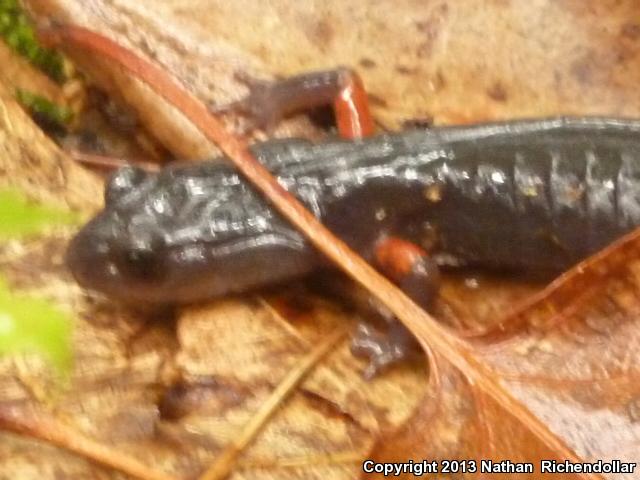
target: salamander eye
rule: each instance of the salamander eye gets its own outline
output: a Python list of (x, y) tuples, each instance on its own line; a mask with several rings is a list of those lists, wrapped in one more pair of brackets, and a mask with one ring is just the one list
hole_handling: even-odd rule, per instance
[(127, 193), (133, 188), (141, 184), (147, 177), (148, 173), (138, 167), (126, 166), (117, 170), (110, 178), (106, 185), (104, 196), (105, 204), (109, 205), (113, 202), (117, 201), (122, 195)]
[(139, 280), (148, 281), (156, 280), (160, 279), (163, 271), (163, 262), (161, 252), (156, 248), (149, 244), (142, 244), (138, 245), (131, 245), (123, 249), (121, 252), (118, 264), (121, 271), (128, 276)]

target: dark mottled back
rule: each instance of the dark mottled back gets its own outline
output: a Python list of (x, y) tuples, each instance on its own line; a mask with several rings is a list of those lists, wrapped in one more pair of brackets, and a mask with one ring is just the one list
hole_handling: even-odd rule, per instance
[[(274, 141), (255, 146), (254, 151), (288, 189), (298, 196), (327, 226), (367, 257), (381, 235), (394, 234), (431, 247), (435, 236), (440, 258), (449, 262), (512, 269), (561, 271), (640, 223), (640, 122), (602, 119), (553, 119), (434, 129), (381, 136), (357, 142), (337, 141), (314, 145), (300, 140)], [(71, 269), (82, 284), (128, 300), (162, 302), (191, 301), (248, 289), (310, 272), (322, 261), (308, 243), (230, 168), (213, 162), (171, 166), (157, 174), (146, 174), (131, 168), (116, 173), (106, 191), (106, 209), (84, 228), (72, 242), (68, 256)]]

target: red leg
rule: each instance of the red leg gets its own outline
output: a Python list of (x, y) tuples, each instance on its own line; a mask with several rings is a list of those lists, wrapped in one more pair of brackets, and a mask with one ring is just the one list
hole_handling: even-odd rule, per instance
[(258, 127), (268, 129), (284, 117), (299, 111), (332, 103), (340, 136), (349, 139), (361, 138), (372, 135), (375, 129), (369, 108), (366, 92), (359, 75), (346, 67), (333, 70), (314, 72), (287, 78), (273, 82), (262, 82), (242, 77), (242, 81), (249, 86), (250, 92), (248, 96), (236, 103), (215, 110), (237, 110), (249, 116)]
[(375, 261), (381, 270), (409, 296), (417, 303), (424, 308), (430, 307), (437, 293), (439, 285), (439, 271), (437, 265), (422, 248), (410, 242), (394, 237), (388, 237), (378, 242), (374, 252)]
[[(379, 241), (374, 250), (375, 264), (414, 301), (426, 309), (430, 308), (439, 288), (439, 272), (437, 266), (424, 250), (412, 243), (393, 237), (389, 237)], [(369, 364), (363, 374), (367, 379), (375, 376), (379, 370), (407, 358), (420, 351), (417, 343), (408, 330), (394, 318), (390, 317), (387, 312), (381, 311), (382, 315), (388, 322), (387, 331), (383, 332), (368, 324), (360, 324), (351, 346), (353, 354), (369, 359)]]
[(343, 70), (343, 82), (339, 94), (334, 101), (334, 110), (339, 133), (343, 138), (352, 139), (365, 137), (373, 135), (375, 130), (373, 119), (370, 112), (366, 91), (360, 77), (354, 72), (350, 70)]

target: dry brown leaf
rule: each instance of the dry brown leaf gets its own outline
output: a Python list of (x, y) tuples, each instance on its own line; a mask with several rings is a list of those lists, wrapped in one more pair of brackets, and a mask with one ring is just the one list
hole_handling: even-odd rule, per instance
[[(529, 429), (513, 421), (513, 417), (444, 362), (440, 362), (443, 387), (441, 397), (429, 399), (415, 414), (411, 421), (393, 436), (380, 443), (372, 454), (380, 461), (405, 461), (409, 458), (430, 459), (470, 458), (534, 462), (537, 473), (531, 478), (541, 478), (538, 460), (562, 460), (564, 446), (577, 453), (583, 462), (610, 461), (637, 462), (640, 449), (639, 405), (640, 401), (640, 351), (637, 347), (640, 337), (640, 238), (637, 232), (626, 244), (617, 245), (592, 263), (593, 273), (585, 272), (584, 266), (571, 272), (546, 295), (521, 313), (520, 327), (505, 338), (489, 337), (477, 340), (473, 353), (477, 360), (488, 366), (499, 383), (551, 430), (559, 441), (557, 450), (542, 445)], [(636, 472), (623, 478), (640, 478), (640, 472)], [(555, 478), (573, 478), (569, 475), (549, 475)], [(604, 478), (620, 478), (613, 473)]]
[[(232, 78), (234, 71), (270, 76), (292, 74), (344, 65), (357, 68), (371, 94), (376, 118), (389, 128), (396, 128), (409, 119), (433, 119), (438, 124), (468, 122), (489, 119), (565, 114), (613, 114), (640, 117), (637, 95), (640, 11), (634, 0), (531, 2), (527, 0), (460, 0), (371, 2), (367, 0), (294, 2), (287, 0), (265, 2), (213, 0), (127, 1), (76, 2), (68, 0), (27, 0), (27, 4), (40, 14), (94, 29), (160, 62), (201, 99), (223, 104), (245, 92)], [(125, 82), (115, 88), (144, 114), (152, 131), (160, 120), (171, 123), (172, 112), (158, 111), (158, 100), (145, 100)], [(170, 150), (181, 156), (190, 154), (168, 136), (161, 136)], [(187, 137), (182, 124), (177, 127), (178, 138)], [(199, 155), (211, 151), (204, 148), (195, 152)]]
[[(228, 301), (189, 310), (181, 319), (178, 326), (178, 336), (182, 348), (176, 360), (192, 386), (203, 380), (214, 381), (216, 391), (210, 396), (219, 398), (231, 391), (243, 401), (225, 403), (224, 408), (210, 398), (200, 406), (191, 406), (190, 412), (174, 426), (174, 432), (197, 432), (220, 445), (233, 436), (284, 375), (292, 368), (303, 354), (330, 332), (350, 323), (350, 319), (330, 305), (310, 299), (303, 326), (277, 314), (264, 300), (251, 302)], [(241, 464), (259, 464), (268, 460), (274, 465), (296, 461), (301, 464), (299, 470), (275, 469), (267, 474), (280, 478), (299, 478), (304, 465), (304, 478), (355, 478), (360, 467), (356, 459), (361, 458), (381, 429), (400, 424), (409, 414), (425, 389), (416, 382), (416, 373), (409, 368), (396, 369), (379, 382), (364, 382), (345, 343), (344, 343), (309, 376), (280, 414), (272, 420), (253, 446), (248, 449)], [(351, 463), (331, 466), (330, 455), (351, 454)], [(250, 479), (256, 471), (246, 472)]]
[[(389, 127), (395, 128), (408, 119), (432, 118), (440, 124), (478, 121), (483, 119), (566, 114), (615, 114), (636, 116), (640, 113), (637, 102), (628, 102), (637, 96), (635, 80), (638, 76), (640, 10), (634, 0), (587, 2), (578, 0), (533, 2), (526, 0), (450, 0), (348, 1), (316, 0), (301, 2), (278, 0), (268, 2), (209, 0), (192, 1), (187, 8), (181, 0), (164, 1), (161, 14), (188, 28), (203, 24), (210, 33), (261, 58), (271, 73), (285, 75), (345, 64), (358, 69), (373, 97), (376, 117)], [(155, 10), (137, 2), (136, 13), (144, 18)], [(111, 1), (114, 11), (121, 2)]]

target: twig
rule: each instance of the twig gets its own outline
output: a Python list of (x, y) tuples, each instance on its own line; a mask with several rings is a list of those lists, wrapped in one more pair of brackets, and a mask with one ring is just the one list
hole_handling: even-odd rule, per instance
[(155, 172), (161, 169), (159, 165), (151, 162), (140, 160), (134, 160), (108, 156), (84, 152), (70, 148), (67, 152), (71, 158), (80, 163), (108, 170), (113, 170), (125, 166), (135, 166), (149, 172)]
[(346, 329), (342, 329), (329, 337), (315, 348), (292, 369), (280, 383), (240, 432), (218, 457), (214, 463), (198, 480), (221, 480), (227, 477), (232, 471), (238, 457), (247, 446), (255, 437), (286, 398), (311, 370), (346, 334)]
[(31, 410), (27, 411), (14, 406), (0, 406), (0, 428), (19, 434), (42, 440), (85, 457), (95, 462), (142, 480), (175, 480), (177, 478), (149, 468), (137, 460), (102, 444), (63, 424), (51, 416)]

